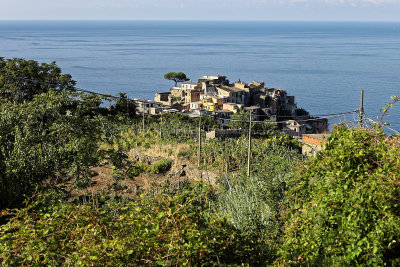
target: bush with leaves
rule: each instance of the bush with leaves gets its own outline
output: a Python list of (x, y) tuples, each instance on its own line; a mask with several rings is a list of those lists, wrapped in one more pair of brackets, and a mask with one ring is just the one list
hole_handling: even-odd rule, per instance
[(210, 198), (215, 194), (205, 185), (199, 185), (192, 188), (188, 188), (177, 194), (164, 193), (143, 195), (136, 201), (108, 201), (100, 206), (95, 198), (89, 206), (77, 205), (64, 202), (48, 202), (52, 197), (40, 195), (35, 200), (31, 200), (27, 207), (11, 212), (12, 217), (7, 224), (0, 226), (0, 264), (5, 266), (10, 265), (108, 265), (112, 266), (129, 265), (181, 265), (247, 263), (247, 256), (252, 248), (250, 239), (232, 227), (223, 219), (207, 216)]
[(34, 187), (45, 179), (52, 178), (62, 174), (66, 175), (65, 170), (76, 180), (77, 184), (87, 184), (89, 168), (97, 163), (101, 156), (97, 150), (100, 133), (99, 126), (96, 122), (96, 117), (81, 114), (82, 109), (76, 108), (85, 105), (76, 95), (66, 91), (50, 91), (46, 93), (35, 95), (32, 100), (21, 103), (4, 102), (0, 106), (0, 170), (0, 189), (2, 193), (0, 197), (0, 205), (7, 207), (14, 204), (18, 204), (22, 199), (24, 194), (28, 194)]
[(132, 180), (133, 178), (138, 176), (142, 173), (147, 171), (148, 167), (147, 165), (141, 162), (136, 162), (138, 163), (133, 163), (128, 166), (127, 174)]
[(364, 129), (350, 129), (340, 126), (333, 133), (329, 139), (325, 150), (321, 151), (316, 158), (306, 165), (290, 185), (286, 203), (286, 210), (283, 217), (285, 221), (283, 243), (280, 250), (281, 257), (278, 263), (285, 264), (297, 263), (304, 265), (400, 265), (400, 257), (400, 142), (399, 137), (389, 138), (380, 128)]
[(172, 166), (173, 162), (173, 160), (169, 159), (164, 159), (159, 161), (158, 161), (152, 164), (151, 169), (152, 172), (156, 174), (161, 174), (166, 172), (170, 170)]
[[(30, 194), (33, 188), (44, 180), (50, 178), (69, 177), (73, 179), (75, 187), (87, 187), (90, 183), (90, 168), (97, 165), (105, 156), (106, 151), (100, 147), (100, 143), (111, 143), (120, 132), (119, 128), (121, 121), (125, 122), (135, 114), (135, 105), (122, 93), (116, 104), (109, 109), (101, 106), (106, 97), (87, 93), (78, 93), (74, 88), (75, 83), (68, 74), (61, 74), (61, 69), (53, 62), (49, 64), (44, 63), (40, 64), (32, 60), (0, 58), (0, 192), (0, 207), (7, 207), (20, 204), (26, 194)], [(118, 152), (109, 150), (111, 156)]]

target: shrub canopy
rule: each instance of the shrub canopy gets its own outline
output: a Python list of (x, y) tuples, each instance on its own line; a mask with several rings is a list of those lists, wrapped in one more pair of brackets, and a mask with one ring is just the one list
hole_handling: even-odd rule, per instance
[(285, 221), (283, 243), (281, 249), (281, 263), (299, 263), (309, 265), (323, 265), (327, 264), (348, 265), (358, 264), (379, 265), (398, 265), (400, 261), (400, 193), (399, 181), (400, 175), (400, 145), (399, 138), (387, 137), (381, 129), (348, 129), (342, 126), (337, 128), (328, 141), (327, 147), (317, 157), (304, 167), (302, 172), (291, 182), (286, 205), (287, 209), (283, 217)]

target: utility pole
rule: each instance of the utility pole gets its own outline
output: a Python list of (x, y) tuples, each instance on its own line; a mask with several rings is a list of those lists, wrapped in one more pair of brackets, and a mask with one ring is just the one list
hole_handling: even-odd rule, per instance
[(129, 99), (127, 96), (126, 101), (126, 108), (127, 114), (129, 117), (129, 102), (128, 104)]
[(364, 108), (363, 107), (364, 94), (364, 90), (361, 90), (360, 106), (359, 111), (359, 118), (358, 123), (359, 127), (362, 127), (363, 121)]
[(162, 140), (162, 134), (163, 120), (163, 109), (161, 109), (161, 115), (160, 130), (160, 140)]
[(143, 114), (142, 112), (143, 116), (142, 124), (143, 128), (143, 133), (145, 130), (145, 110), (143, 107)]
[(249, 130), (248, 137), (249, 141), (248, 148), (248, 158), (247, 175), (250, 176), (250, 170), (251, 154), (251, 134), (252, 122), (252, 118), (251, 109), (249, 112)]
[(199, 120), (198, 137), (198, 143), (199, 141), (198, 148), (198, 166), (202, 165), (201, 164), (201, 117), (202, 113), (201, 115), (201, 110), (199, 110), (200, 113)]

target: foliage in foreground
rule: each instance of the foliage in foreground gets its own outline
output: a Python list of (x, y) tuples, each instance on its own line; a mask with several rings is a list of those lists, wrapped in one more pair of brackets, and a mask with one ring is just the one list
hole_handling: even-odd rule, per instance
[(286, 189), (286, 183), (290, 181), (301, 162), (300, 156), (298, 152), (282, 145), (278, 145), (267, 140), (254, 142), (253, 160), (250, 178), (245, 172), (246, 167), (242, 167), (243, 172), (235, 176), (226, 177), (224, 189), (219, 195), (218, 202), (219, 212), (227, 216), (232, 223), (237, 228), (248, 232), (265, 233), (269, 236), (274, 236), (273, 232), (277, 232), (279, 225), (277, 218), (279, 217), (280, 209), (280, 205), (284, 198), (284, 193)]
[(76, 92), (74, 87), (75, 83), (68, 74), (61, 74), (61, 69), (53, 62), (49, 64), (44, 63), (40, 64), (32, 60), (0, 58), (0, 114), (0, 208), (17, 206), (21, 204), (25, 195), (29, 195), (36, 186), (47, 179), (57, 179), (61, 177), (73, 179), (75, 187), (84, 187), (90, 185), (91, 168), (99, 164), (108, 154), (109, 158), (116, 155), (119, 151), (106, 151), (100, 148), (100, 143), (111, 141), (121, 121), (128, 121), (135, 113), (135, 106), (124, 94), (120, 94), (120, 98), (110, 108), (100, 107), (107, 98), (92, 94)]
[(265, 258), (265, 255), (252, 255), (260, 260), (258, 264), (266, 263), (271, 263), (276, 256), (279, 240), (281, 222), (279, 218), (282, 203), (284, 199), (284, 193), (287, 187), (286, 184), (290, 181), (301, 162), (298, 152), (282, 145), (278, 145), (267, 140), (262, 141), (254, 142), (254, 162), (251, 167), (252, 171), (250, 177), (243, 171), (240, 176), (227, 176), (225, 182), (224, 190), (218, 195), (217, 210), (218, 215), (226, 218), (233, 226), (244, 234), (258, 241), (253, 243), (253, 247), (259, 247), (256, 251), (270, 256)]
[(242, 235), (223, 219), (207, 216), (210, 198), (213, 194), (208, 187), (200, 185), (178, 194), (165, 193), (152, 195), (143, 195), (135, 201), (126, 202), (109, 200), (101, 205), (96, 198), (91, 205), (86, 206), (56, 201), (49, 204), (48, 196), (41, 196), (25, 208), (11, 212), (12, 217), (9, 223), (0, 227), (0, 264), (5, 265), (58, 265), (62, 264), (83, 265), (111, 265), (109, 266), (146, 264), (157, 265), (191, 265), (205, 263), (210, 264), (247, 262), (250, 255), (254, 254), (249, 237)]
[(326, 150), (321, 152), (302, 172), (291, 184), (286, 204), (287, 210), (284, 217), (285, 223), (280, 263), (295, 263), (309, 265), (353, 265), (357, 264), (378, 265), (400, 265), (400, 149), (399, 138), (387, 138), (381, 129), (348, 129), (344, 127), (338, 127), (329, 139)]
[[(32, 101), (21, 103), (13, 103), (7, 102), (0, 105), (0, 188), (1, 192), (0, 203), (3, 207), (11, 206), (20, 202), (24, 194), (29, 194), (34, 187), (45, 179), (55, 177), (68, 167), (69, 174), (79, 183), (88, 179), (89, 167), (94, 165), (98, 161), (97, 144), (101, 127), (98, 118), (82, 114), (83, 106), (86, 111), (91, 108), (89, 104), (76, 99), (66, 91), (52, 91), (34, 96)], [(77, 103), (81, 108), (73, 108)]]

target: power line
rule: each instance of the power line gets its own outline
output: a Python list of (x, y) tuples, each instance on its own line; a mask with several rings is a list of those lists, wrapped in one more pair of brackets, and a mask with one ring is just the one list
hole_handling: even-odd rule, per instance
[(371, 123), (380, 125), (381, 126), (388, 129), (397, 134), (399, 134), (400, 132), (380, 122), (378, 122), (368, 117), (364, 114), (364, 118), (370, 121)]
[[(40, 81), (19, 76), (12, 75), (0, 72), (0, 75), (7, 77), (18, 79), (26, 81), (29, 81), (35, 84), (41, 84), (51, 86), (56, 88), (61, 86), (59, 85), (61, 84), (54, 84), (47, 82)], [(104, 94), (95, 92), (85, 89), (77, 87), (67, 87), (65, 88), (61, 88), (63, 89), (71, 91), (75, 91), (87, 93), (102, 96), (108, 98), (117, 99), (121, 99), (121, 97), (113, 96), (109, 94)], [(127, 97), (128, 100), (132, 100), (130, 99)]]
[[(333, 116), (338, 115), (351, 114), (357, 112), (359, 112), (359, 109), (357, 109), (357, 110), (345, 112), (340, 113), (326, 114), (320, 114), (308, 115), (306, 116), (315, 117), (320, 117)], [(285, 118), (302, 117), (300, 116), (286, 116), (276, 115), (277, 117), (281, 118)], [(259, 117), (269, 117), (272, 115), (256, 115)]]
[[(321, 117), (312, 118), (300, 120), (296, 120), (296, 122), (316, 121), (318, 120), (332, 118), (340, 117), (347, 114), (357, 113), (358, 111), (359, 110), (355, 110), (355, 111), (339, 113), (333, 115)], [(254, 121), (252, 120), (253, 123), (275, 124), (284, 124), (294, 120), (276, 121)], [(229, 119), (225, 119), (225, 120), (233, 122), (251, 122), (248, 120), (241, 120)], [(214, 117), (211, 115), (204, 115), (203, 113), (203, 117), (204, 116)]]

